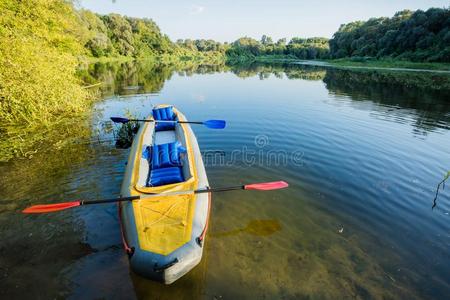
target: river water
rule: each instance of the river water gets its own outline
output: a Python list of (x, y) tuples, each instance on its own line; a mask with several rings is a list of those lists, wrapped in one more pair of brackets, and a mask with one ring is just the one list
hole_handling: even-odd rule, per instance
[[(31, 297), (38, 299), (62, 298), (107, 299), (133, 298), (156, 299), (318, 299), (367, 298), (444, 299), (450, 295), (450, 191), (440, 190), (436, 206), (432, 209), (437, 185), (450, 169), (450, 77), (444, 74), (350, 70), (294, 65), (198, 66), (157, 66), (150, 64), (125, 63), (91, 66), (82, 73), (87, 82), (105, 82), (100, 90), (101, 100), (97, 102), (85, 130), (90, 139), (54, 150), (37, 153), (30, 159), (16, 159), (0, 165), (0, 297), (4, 299)], [(210, 186), (225, 186), (245, 183), (284, 180), (290, 184), (289, 189), (267, 192), (228, 192), (214, 195), (212, 211), (203, 260), (194, 270), (171, 286), (166, 286), (143, 279), (130, 272), (126, 255), (122, 249), (116, 204), (77, 208), (47, 215), (22, 215), (19, 210), (32, 204), (83, 199), (109, 198), (118, 196), (128, 154), (128, 149), (116, 149), (113, 139), (116, 127), (108, 122), (110, 116), (147, 116), (154, 104), (173, 103), (191, 120), (226, 119), (228, 128), (221, 130), (194, 127), (204, 157)]]

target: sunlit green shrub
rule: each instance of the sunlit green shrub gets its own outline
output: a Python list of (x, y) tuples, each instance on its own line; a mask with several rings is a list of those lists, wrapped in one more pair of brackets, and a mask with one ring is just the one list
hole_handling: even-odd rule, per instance
[[(29, 0), (25, 1), (3, 0), (0, 4), (0, 120), (0, 133), (3, 138), (14, 135), (20, 136), (22, 132), (32, 132), (34, 127), (44, 132), (65, 117), (74, 115), (85, 111), (91, 97), (90, 93), (82, 87), (81, 81), (77, 77), (75, 73), (78, 64), (77, 56), (85, 51), (83, 47), (85, 32), (79, 24), (79, 18), (71, 4), (64, 1), (50, 0)], [(25, 147), (29, 142), (26, 136), (13, 140)], [(10, 148), (21, 147), (16, 144), (10, 144)]]

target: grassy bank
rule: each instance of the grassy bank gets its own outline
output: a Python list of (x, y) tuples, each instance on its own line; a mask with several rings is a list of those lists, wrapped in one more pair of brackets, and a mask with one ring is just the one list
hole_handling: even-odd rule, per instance
[(399, 60), (384, 59), (380, 60), (368, 60), (360, 59), (362, 60), (354, 59), (347, 58), (345, 59), (323, 60), (320, 61), (326, 62), (332, 65), (344, 67), (346, 66), (355, 67), (364, 67), (387, 68), (396, 68), (415, 69), (438, 70), (450, 71), (450, 63), (439, 63), (435, 62), (431, 63), (425, 62), (415, 62)]
[(152, 61), (155, 63), (161, 63), (165, 64), (178, 63), (189, 61), (208, 64), (219, 64), (225, 62), (225, 54), (218, 52), (191, 52), (187, 51), (184, 53), (171, 54), (151, 55), (137, 57), (131, 56), (106, 56), (98, 57), (86, 56), (79, 59), (84, 63), (119, 63), (133, 61)]
[[(435, 62), (431, 63), (427, 62), (415, 62), (400, 60), (385, 59), (381, 60), (365, 60), (361, 58), (347, 58), (343, 59), (334, 59), (306, 60), (313, 65), (317, 62), (317, 65), (326, 66), (349, 67), (358, 67), (395, 69), (396, 68), (422, 70), (429, 70), (450, 71), (450, 63), (441, 63)], [(227, 57), (226, 59), (227, 63), (233, 64), (259, 62), (265, 63), (296, 62), (306, 62), (292, 55), (271, 55), (249, 56), (244, 55), (237, 57)]]
[(373, 69), (400, 69), (423, 70), (446, 71), (450, 71), (450, 63), (437, 63), (415, 62), (399, 60), (358, 60), (349, 58), (343, 59), (337, 59), (303, 60), (291, 55), (263, 55), (259, 56), (250, 56), (230, 57), (226, 57), (226, 62), (231, 65), (242, 64), (248, 64), (256, 62), (265, 63), (300, 63), (328, 67), (349, 67)]
[(226, 62), (230, 64), (242, 64), (242, 63), (246, 64), (254, 62), (270, 63), (279, 62), (294, 62), (299, 60), (298, 58), (292, 55), (261, 55), (257, 56), (249, 55), (243, 55), (241, 56), (226, 56)]

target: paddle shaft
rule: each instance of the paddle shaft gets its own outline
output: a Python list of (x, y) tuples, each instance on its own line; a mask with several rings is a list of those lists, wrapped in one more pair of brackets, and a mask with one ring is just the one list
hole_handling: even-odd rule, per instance
[[(128, 197), (114, 198), (109, 199), (93, 200), (82, 200), (80, 201), (80, 205), (98, 204), (104, 203), (108, 203), (121, 202), (137, 200), (142, 198), (142, 199), (154, 197), (166, 195), (170, 195), (173, 193), (168, 193), (164, 194), (164, 193), (154, 195), (150, 194), (150, 197), (132, 196)], [(193, 191), (194, 194), (206, 193), (215, 192), (221, 192), (235, 190), (245, 189), (243, 184), (242, 186), (223, 187), (219, 188), (207, 189), (201, 189)], [(172, 195), (176, 195), (179, 193), (177, 192), (176, 192)]]
[(222, 120), (208, 120), (200, 122), (201, 121), (194, 121), (166, 120), (144, 119), (129, 119), (121, 117), (111, 117), (111, 120), (116, 123), (120, 123), (124, 124), (130, 122), (152, 122), (173, 124), (177, 123), (180, 124), (198, 124), (206, 126), (207, 128), (214, 129), (224, 129), (226, 126), (226, 121)]
[(203, 124), (203, 122), (185, 121), (179, 121), (173, 120), (175, 121), (165, 120), (156, 120), (138, 119), (128, 119), (128, 121), (143, 122), (150, 122), (167, 123), (182, 123), (199, 124)]
[(216, 192), (221, 192), (225, 191), (238, 190), (245, 189), (245, 186), (243, 185), (239, 186), (225, 187), (223, 187), (208, 189), (203, 189), (194, 191), (195, 194), (203, 193)]
[(128, 197), (114, 198), (109, 199), (91, 200), (82, 200), (80, 201), (80, 205), (98, 204), (105, 203), (110, 203), (119, 202), (130, 201), (140, 199), (140, 196), (132, 196)]

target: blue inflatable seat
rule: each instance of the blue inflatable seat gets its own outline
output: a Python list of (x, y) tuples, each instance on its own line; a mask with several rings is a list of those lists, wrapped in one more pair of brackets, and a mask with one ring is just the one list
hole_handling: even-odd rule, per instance
[[(155, 120), (159, 120), (170, 121), (175, 120), (175, 114), (173, 111), (173, 107), (169, 106), (169, 107), (160, 108), (156, 109), (153, 109), (153, 116)], [(155, 130), (157, 131), (161, 131), (172, 130), (175, 128), (175, 122), (171, 123), (160, 123), (156, 122)]]
[(151, 150), (151, 169), (156, 169), (172, 167), (180, 167), (181, 165), (180, 154), (186, 152), (185, 148), (181, 146), (181, 143), (177, 141), (177, 142), (162, 144), (158, 145), (154, 145)]
[(152, 187), (164, 185), (175, 183), (183, 182), (184, 180), (182, 172), (181, 167), (169, 167), (167, 168), (163, 168), (151, 170), (147, 185), (148, 186)]

